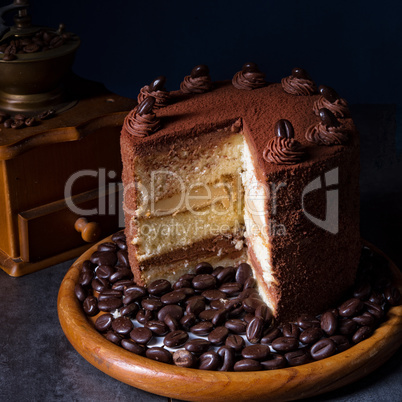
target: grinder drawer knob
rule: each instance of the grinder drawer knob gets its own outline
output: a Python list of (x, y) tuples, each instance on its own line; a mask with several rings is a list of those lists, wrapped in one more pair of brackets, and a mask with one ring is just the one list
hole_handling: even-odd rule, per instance
[(77, 232), (81, 232), (82, 239), (86, 242), (90, 243), (98, 240), (101, 234), (101, 228), (98, 222), (88, 222), (86, 218), (80, 217), (75, 222), (74, 227)]

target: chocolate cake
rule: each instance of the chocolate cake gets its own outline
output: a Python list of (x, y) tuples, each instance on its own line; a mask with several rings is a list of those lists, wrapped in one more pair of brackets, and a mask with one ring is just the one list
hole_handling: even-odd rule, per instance
[(261, 296), (280, 320), (293, 319), (302, 313), (318, 314), (337, 301), (353, 284), (357, 270), (361, 247), (359, 232), (359, 137), (344, 101), (334, 90), (326, 86), (318, 87), (303, 69), (297, 68), (280, 83), (269, 83), (254, 63), (246, 63), (231, 81), (211, 82), (207, 66), (198, 66), (184, 79), (179, 91), (167, 92), (164, 87), (164, 76), (141, 89), (138, 106), (126, 116), (121, 137), (126, 235), (130, 262), (137, 284), (147, 284), (162, 277), (173, 282), (185, 274), (194, 272), (196, 265), (202, 261), (221, 266), (237, 265), (246, 261), (251, 264)]

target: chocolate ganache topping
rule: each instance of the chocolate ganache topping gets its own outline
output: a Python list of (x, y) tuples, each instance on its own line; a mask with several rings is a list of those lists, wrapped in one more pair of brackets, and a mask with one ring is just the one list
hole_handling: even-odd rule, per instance
[(265, 80), (265, 74), (260, 71), (258, 67), (255, 63), (250, 62), (243, 65), (242, 70), (236, 73), (233, 78), (232, 83), (235, 88), (245, 90), (251, 90), (263, 87), (267, 85), (267, 83)]
[(205, 65), (198, 65), (192, 69), (190, 75), (186, 76), (180, 85), (180, 90), (184, 93), (204, 93), (210, 91), (212, 88), (212, 82), (209, 73), (209, 68)]
[(305, 134), (305, 138), (309, 141), (321, 145), (340, 145), (345, 144), (348, 140), (348, 133), (344, 126), (340, 123), (332, 112), (328, 109), (323, 108), (319, 110), (320, 121), (316, 124), (311, 125), (307, 130)]
[(300, 68), (294, 68), (291, 75), (282, 79), (281, 82), (283, 90), (288, 93), (294, 95), (311, 95), (316, 93), (317, 89), (315, 83), (311, 79), (308, 74), (304, 69)]
[(266, 147), (263, 152), (263, 156), (264, 160), (270, 163), (289, 165), (300, 163), (304, 156), (304, 151), (300, 143), (294, 139), (294, 130), (292, 125), (288, 120), (282, 119), (276, 122), (274, 130), (277, 135), (269, 140)]
[(158, 109), (165, 106), (169, 103), (170, 94), (164, 87), (166, 80), (166, 76), (160, 76), (153, 80), (150, 85), (147, 85), (141, 88), (137, 100), (139, 104), (143, 102), (149, 95), (155, 98), (154, 109)]
[(332, 112), (336, 117), (341, 118), (349, 117), (350, 114), (346, 100), (342, 98), (340, 98), (336, 91), (328, 86), (320, 85), (319, 90), (321, 96), (314, 102), (313, 109), (316, 115), (320, 115), (319, 114), (320, 109), (326, 108)]
[(132, 135), (138, 137), (145, 137), (157, 131), (160, 127), (160, 122), (153, 111), (153, 108), (155, 104), (155, 98), (151, 96), (148, 96), (133, 110), (126, 116), (124, 124), (127, 131)]

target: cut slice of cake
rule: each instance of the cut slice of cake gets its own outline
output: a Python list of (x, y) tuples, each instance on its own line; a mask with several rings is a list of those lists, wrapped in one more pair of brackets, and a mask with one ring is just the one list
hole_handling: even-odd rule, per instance
[[(130, 262), (137, 282), (144, 285), (162, 277), (174, 281), (184, 274), (193, 272), (198, 262), (206, 261), (216, 266), (236, 265), (247, 261), (252, 266), (260, 293), (278, 319), (292, 319), (302, 312), (318, 313), (339, 299), (354, 281), (360, 253), (359, 222), (359, 146), (358, 135), (351, 118), (334, 119), (326, 112), (315, 115), (314, 105), (319, 98), (314, 85), (297, 70), (285, 84), (267, 84), (259, 73), (257, 81), (252, 79), (256, 67), (250, 63), (236, 75), (234, 82), (217, 82), (212, 84), (202, 75), (186, 78), (186, 91), (170, 92), (167, 106), (153, 110), (153, 97), (146, 98), (126, 118), (121, 137), (126, 232)], [(196, 85), (197, 93), (191, 93), (191, 85)], [(296, 94), (300, 85), (304, 88), (301, 94)]]

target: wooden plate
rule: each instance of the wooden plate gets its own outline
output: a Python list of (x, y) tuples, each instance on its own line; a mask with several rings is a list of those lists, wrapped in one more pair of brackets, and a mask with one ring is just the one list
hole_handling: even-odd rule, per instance
[[(402, 345), (402, 306), (393, 307), (388, 313), (386, 321), (366, 340), (341, 353), (326, 359), (300, 366), (270, 371), (246, 372), (220, 372), (181, 368), (176, 366), (157, 362), (134, 354), (108, 341), (95, 330), (92, 322), (87, 318), (74, 294), (74, 287), (78, 280), (81, 264), (97, 249), (97, 244), (81, 256), (68, 271), (60, 287), (58, 298), (58, 311), (60, 323), (66, 336), (73, 346), (86, 360), (109, 376), (140, 389), (163, 396), (191, 401), (252, 401), (262, 400), (277, 401), (292, 400), (309, 397), (333, 390), (362, 378), (383, 364)], [(402, 274), (394, 264), (389, 260), (393, 272), (397, 280), (398, 287), (402, 291)], [(384, 255), (381, 251), (366, 243), (374, 251)], [(110, 237), (101, 242), (110, 241)]]

